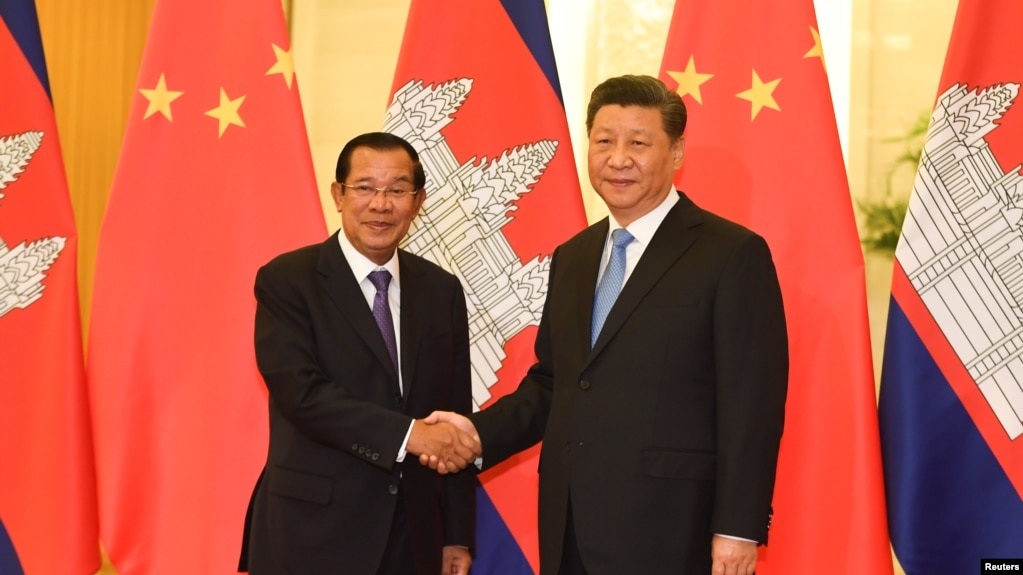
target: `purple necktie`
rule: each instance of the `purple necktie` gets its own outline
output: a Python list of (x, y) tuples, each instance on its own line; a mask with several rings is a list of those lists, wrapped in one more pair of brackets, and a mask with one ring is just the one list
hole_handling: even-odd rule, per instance
[(368, 277), (377, 290), (374, 300), (372, 312), (390, 355), (396, 373), (398, 373), (398, 363), (394, 325), (388, 299), (388, 287), (391, 280), (391, 274), (386, 270), (378, 270), (370, 273)]

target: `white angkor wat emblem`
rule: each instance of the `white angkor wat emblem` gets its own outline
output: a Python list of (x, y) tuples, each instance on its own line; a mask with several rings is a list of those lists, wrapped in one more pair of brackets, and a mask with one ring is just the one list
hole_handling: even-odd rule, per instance
[(490, 388), (498, 381), (496, 373), (505, 358), (505, 343), (527, 326), (538, 324), (546, 294), (549, 260), (536, 258), (523, 265), (500, 229), (511, 220), (507, 214), (516, 208), (512, 203), (538, 182), (559, 145), (556, 140), (545, 140), (508, 147), (497, 159), (471, 158), (463, 163), (457, 160), (441, 132), (472, 90), (472, 79), (462, 78), (424, 87), (423, 81), (410, 81), (396, 92), (386, 115), (383, 130), (406, 138), (417, 150), (426, 173), (429, 198), (403, 244), (407, 250), (432, 260), (460, 278), (466, 291), (470, 331), (474, 408), (478, 408), (491, 398)]
[[(0, 236), (0, 318), (15, 309), (25, 308), (42, 297), (44, 287), (42, 283), (46, 272), (58, 258), (66, 242), (65, 237), (53, 237), (24, 242), (10, 249)], [(30, 131), (0, 138), (0, 208), (3, 207), (4, 190), (8, 188), (28, 166), (34, 154), (42, 142), (43, 132)]]
[(1020, 165), (1004, 172), (985, 139), (996, 128), (1019, 94), (1019, 83), (1007, 83), (970, 91), (963, 85), (954, 85), (940, 96), (931, 120), (896, 257), (931, 314), (1011, 439), (1023, 437), (1023, 177)]

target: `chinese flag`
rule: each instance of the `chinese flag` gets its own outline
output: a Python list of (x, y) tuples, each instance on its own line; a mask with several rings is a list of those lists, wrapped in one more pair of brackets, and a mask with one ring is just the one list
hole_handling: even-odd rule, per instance
[(101, 540), (119, 574), (235, 573), (247, 502), (265, 458), (268, 433), (266, 393), (255, 364), (252, 339), (255, 304), (252, 288), (257, 268), (278, 253), (323, 239), (326, 228), (317, 194), (284, 17), (280, 0), (157, 0), (126, 133), (99, 242), (88, 359), (88, 372), (95, 428)]
[(77, 280), (77, 234), (68, 192), (34, 2), (30, 0), (0, 0), (0, 574), (92, 574), (99, 566), (95, 480), (83, 358)]
[[(427, 199), (404, 247), (438, 263), (460, 278), (466, 291), (470, 322), (474, 404), (478, 408), (515, 389), (535, 358), (531, 349), (545, 298), (549, 253), (586, 225), (543, 0), (504, 2), (497, 0), (412, 0), (384, 129), (407, 138), (419, 150), (427, 175)], [(532, 574), (538, 569), (537, 526), (537, 446), (481, 475), (482, 487), (478, 492), (478, 538), (473, 571), (492, 575)]]
[(675, 182), (700, 205), (763, 234), (773, 253), (783, 293), (790, 344), (790, 381), (768, 547), (762, 548), (757, 574), (768, 575), (799, 573), (892, 573), (892, 565), (886, 527), (882, 473), (867, 316), (863, 262), (836, 126), (812, 0), (782, 0), (758, 2), (678, 0), (675, 6), (660, 78), (682, 95), (689, 111), (685, 164)]
[(889, 518), (893, 549), (907, 575), (980, 572), (983, 559), (1023, 558), (1023, 359), (1020, 352), (1023, 324), (1020, 264), (1023, 253), (1019, 200), (1023, 194), (1023, 112), (1019, 90), (1023, 82), (1023, 53), (1019, 49), (1019, 26), (1023, 19), (1023, 4), (1013, 0), (960, 1), (936, 101), (896, 255), (882, 374), (880, 409)]

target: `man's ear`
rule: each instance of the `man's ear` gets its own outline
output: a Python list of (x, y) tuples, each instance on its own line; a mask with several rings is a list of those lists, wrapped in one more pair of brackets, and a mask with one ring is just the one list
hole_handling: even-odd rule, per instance
[(341, 185), (337, 182), (333, 182), (331, 185), (331, 195), (334, 200), (335, 206), (338, 212), (341, 212), (342, 208), (343, 194), (343, 189)]
[(678, 139), (673, 148), (673, 164), (675, 169), (680, 168), (682, 163), (684, 159), (685, 142), (684, 135)]

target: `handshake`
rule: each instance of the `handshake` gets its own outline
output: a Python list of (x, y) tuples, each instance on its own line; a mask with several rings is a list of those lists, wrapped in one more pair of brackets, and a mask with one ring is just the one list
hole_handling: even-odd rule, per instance
[(441, 474), (452, 473), (462, 470), (482, 455), (482, 446), (477, 432), (471, 421), (464, 416), (453, 412), (435, 411), (426, 418), (415, 420), (406, 447), (407, 452), (418, 456), (421, 464), (427, 466)]

